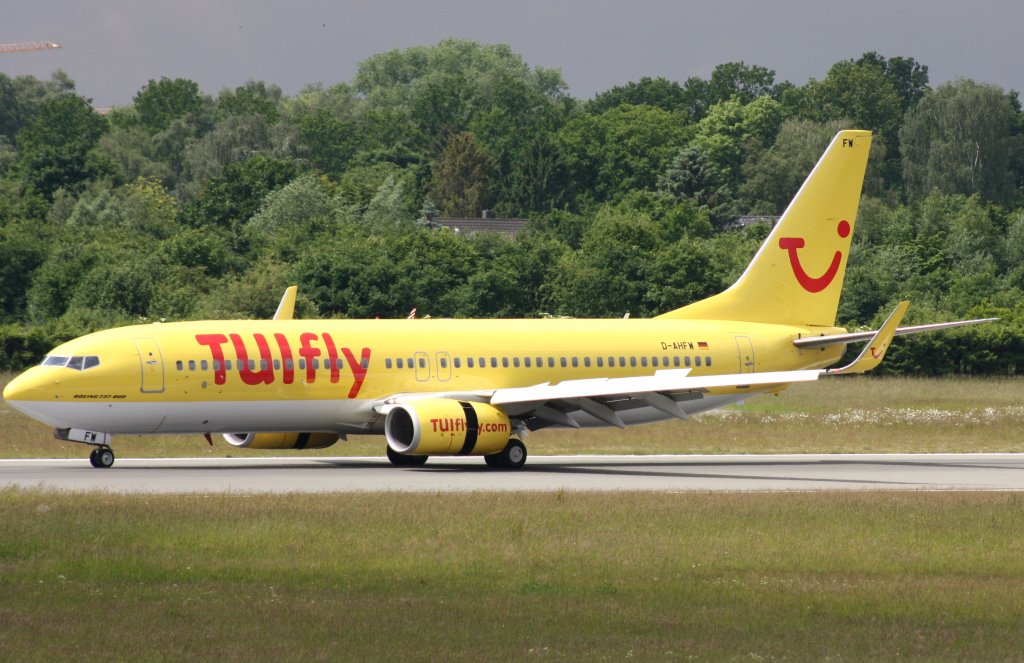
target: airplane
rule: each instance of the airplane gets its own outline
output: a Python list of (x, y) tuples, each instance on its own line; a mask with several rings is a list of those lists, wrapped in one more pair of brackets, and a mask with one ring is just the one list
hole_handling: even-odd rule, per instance
[[(327, 447), (350, 434), (384, 434), (388, 459), (397, 466), (420, 466), (431, 456), (478, 455), (492, 468), (521, 468), (527, 459), (526, 434), (547, 427), (620, 427), (689, 416), (825, 376), (865, 372), (880, 364), (894, 336), (989, 321), (971, 320), (899, 328), (909, 303), (901, 302), (877, 331), (852, 333), (834, 326), (872, 137), (869, 131), (845, 130), (836, 135), (742, 275), (724, 292), (648, 319), (557, 319), (295, 320), (296, 286), (288, 287), (272, 320), (209, 320), (128, 326), (92, 333), (64, 343), (7, 385), (2, 396), (14, 408), (55, 428), (55, 438), (93, 445), (90, 463), (103, 469), (113, 465), (112, 435), (185, 433), (220, 434), (233, 446), (258, 449), (310, 449)], [(854, 342), (867, 342), (861, 354), (847, 366), (832, 368)]]

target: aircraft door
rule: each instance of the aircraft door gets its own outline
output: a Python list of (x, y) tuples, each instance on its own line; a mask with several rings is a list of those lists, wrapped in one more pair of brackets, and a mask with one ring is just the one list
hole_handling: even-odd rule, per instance
[(452, 372), (451, 358), (449, 352), (436, 352), (437, 370), (437, 376), (439, 381), (445, 382), (451, 379)]
[(423, 352), (414, 353), (415, 370), (416, 380), (422, 382), (429, 380), (430, 376), (430, 361), (427, 353)]
[(154, 338), (138, 338), (133, 340), (139, 354), (141, 373), (141, 384), (140, 391), (144, 393), (162, 393), (164, 389), (164, 369), (161, 352)]
[(746, 336), (736, 336), (736, 342), (738, 350), (739, 368), (739, 373), (752, 373), (755, 369), (755, 358), (752, 343), (750, 337)]

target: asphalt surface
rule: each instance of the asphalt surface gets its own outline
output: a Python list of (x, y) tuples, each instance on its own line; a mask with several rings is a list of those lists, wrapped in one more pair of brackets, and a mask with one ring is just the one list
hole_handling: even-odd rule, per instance
[(424, 492), (487, 491), (797, 491), (856, 490), (1024, 490), (1024, 454), (903, 454), (895, 455), (607, 456), (532, 457), (521, 470), (497, 470), (486, 467), (481, 458), (434, 458), (419, 468), (395, 468), (383, 458), (324, 458), (118, 459), (110, 469), (93, 469), (87, 460), (0, 460), (0, 487), (44, 488), (49, 490), (148, 493), (255, 493), (407, 491)]

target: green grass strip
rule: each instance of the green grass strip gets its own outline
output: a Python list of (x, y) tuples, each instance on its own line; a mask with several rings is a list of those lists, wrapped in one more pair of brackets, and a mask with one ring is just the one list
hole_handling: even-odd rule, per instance
[(0, 490), (0, 661), (91, 660), (508, 660), (544, 656), (567, 659), (856, 660), (1016, 660), (1024, 647), (1024, 496), (1003, 493), (623, 494), (410, 494), (125, 496)]

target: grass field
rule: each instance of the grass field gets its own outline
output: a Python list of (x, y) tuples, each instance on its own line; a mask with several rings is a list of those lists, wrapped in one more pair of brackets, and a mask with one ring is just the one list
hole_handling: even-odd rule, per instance
[(1019, 660), (1024, 649), (1024, 496), (1009, 494), (818, 493), (814, 494), (568, 494), (189, 496), (76, 495), (0, 490), (0, 661), (99, 660), (386, 660), (639, 659), (672, 660)]
[[(527, 438), (530, 454), (621, 453), (815, 453), (1024, 451), (1024, 379), (919, 379), (843, 377), (796, 385), (776, 396), (766, 395), (753, 398), (746, 404), (715, 411), (684, 422), (675, 421), (620, 430), (616, 429), (538, 431)], [(0, 457), (86, 457), (88, 449), (82, 445), (53, 441), (51, 430), (0, 403)], [(242, 456), (292, 452), (250, 451), (231, 447), (218, 436), (212, 448), (199, 436), (118, 436), (114, 447), (120, 457)], [(356, 437), (323, 450), (297, 452), (303, 455), (384, 455), (383, 437)], [(11, 376), (0, 376), (1, 388)]]

